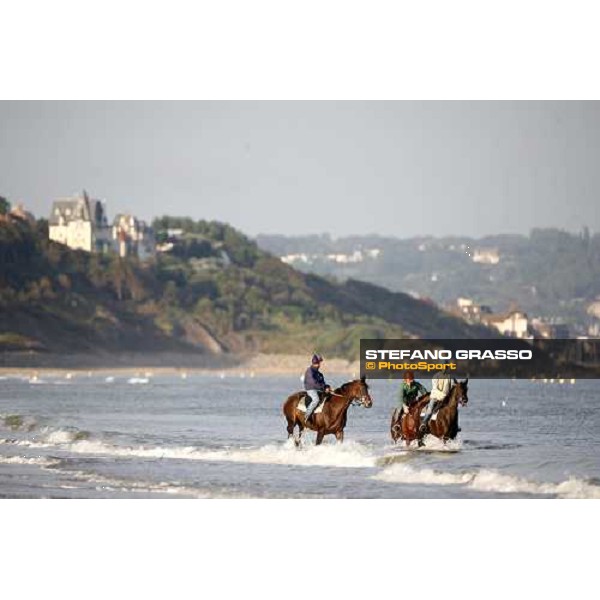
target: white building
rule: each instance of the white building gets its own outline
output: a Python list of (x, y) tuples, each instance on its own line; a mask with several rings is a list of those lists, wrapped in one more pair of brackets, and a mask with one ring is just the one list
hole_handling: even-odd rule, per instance
[(496, 328), (501, 334), (518, 338), (530, 338), (528, 316), (521, 311), (513, 310), (506, 314), (498, 315), (490, 315), (482, 316), (481, 321), (488, 325)]
[(489, 306), (476, 303), (471, 298), (459, 297), (457, 300), (457, 305), (462, 317), (468, 321), (477, 323), (491, 316), (492, 312)]
[(112, 230), (112, 239), (115, 250), (121, 257), (132, 256), (136, 256), (141, 260), (145, 260), (155, 256), (156, 248), (155, 236), (153, 230), (144, 222), (129, 214), (118, 214), (114, 220)]
[(475, 249), (474, 253), (472, 257), (472, 261), (476, 263), (495, 265), (500, 262), (500, 257), (499, 253), (497, 249)]
[(292, 264), (298, 263), (309, 264), (313, 262), (313, 258), (308, 255), (304, 253), (298, 253), (296, 254), (291, 254), (285, 255), (280, 258), (281, 261), (287, 264)]
[(106, 252), (110, 246), (110, 230), (107, 219), (105, 205), (99, 200), (90, 198), (84, 190), (81, 196), (58, 200), (53, 203), (52, 210), (49, 220), (49, 239), (66, 245), (74, 249), (80, 249), (90, 252)]

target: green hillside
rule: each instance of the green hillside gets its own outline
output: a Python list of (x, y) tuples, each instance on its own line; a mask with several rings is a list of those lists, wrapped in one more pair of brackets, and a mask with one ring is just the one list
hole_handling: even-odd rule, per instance
[(0, 346), (6, 361), (12, 352), (109, 354), (127, 352), (167, 352), (230, 355), (260, 351), (271, 353), (309, 353), (316, 349), (331, 356), (356, 358), (361, 337), (475, 337), (492, 335), (488, 330), (473, 328), (428, 304), (401, 293), (393, 293), (379, 287), (351, 280), (341, 284), (293, 269), (226, 224), (163, 216), (152, 224), (164, 242), (167, 229), (182, 229), (171, 250), (146, 263), (110, 255), (95, 255), (73, 250), (48, 240), (46, 222), (38, 221), (35, 227), (19, 219), (0, 220)]
[[(367, 281), (394, 291), (410, 291), (419, 296), (431, 298), (440, 305), (455, 306), (458, 297), (470, 297), (480, 304), (489, 305), (497, 313), (518, 306), (532, 317), (536, 316), (570, 324), (573, 334), (586, 334), (588, 327), (598, 323), (598, 319), (589, 313), (588, 306), (600, 296), (600, 232), (592, 233), (585, 227), (579, 234), (555, 229), (533, 229), (529, 235), (496, 235), (475, 239), (467, 237), (431, 237), (420, 231), (418, 237), (406, 239), (365, 235), (334, 239), (327, 235), (290, 237), (281, 235), (260, 235), (257, 239), (258, 246), (278, 256), (304, 255), (308, 260), (295, 262), (301, 270), (322, 276)], [(476, 253), (491, 252), (496, 255), (496, 262), (474, 261)], [(352, 262), (337, 262), (329, 257), (340, 255), (352, 256), (355, 252), (360, 254), (360, 259)]]

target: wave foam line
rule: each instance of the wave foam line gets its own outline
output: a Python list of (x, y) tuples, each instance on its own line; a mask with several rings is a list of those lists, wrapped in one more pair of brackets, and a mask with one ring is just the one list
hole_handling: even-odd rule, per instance
[(34, 457), (12, 456), (0, 456), (0, 464), (8, 464), (31, 465), (35, 465), (45, 467), (47, 467), (56, 465), (60, 462), (56, 459), (41, 457)]
[(395, 464), (385, 468), (382, 472), (373, 476), (374, 479), (391, 483), (434, 485), (458, 485), (479, 491), (501, 493), (519, 493), (539, 495), (553, 495), (563, 498), (600, 498), (600, 487), (576, 478), (571, 478), (559, 483), (547, 483), (535, 482), (516, 476), (499, 473), (498, 471), (485, 469), (460, 473), (442, 472), (429, 469), (416, 469), (404, 464)]
[(175, 446), (155, 447), (141, 446), (133, 447), (112, 445), (98, 440), (74, 440), (76, 433), (71, 431), (58, 430), (50, 432), (36, 441), (20, 441), (16, 444), (36, 448), (56, 447), (78, 454), (97, 454), (127, 458), (161, 458), (259, 464), (273, 464), (307, 466), (358, 468), (375, 467), (378, 458), (371, 449), (359, 443), (350, 441), (342, 445), (334, 444), (296, 448), (291, 441), (279, 445), (273, 444), (251, 448), (227, 448), (216, 450), (204, 450), (191, 446)]
[(85, 482), (95, 486), (98, 491), (126, 493), (151, 494), (155, 493), (178, 496), (183, 496), (200, 499), (225, 498), (252, 498), (252, 496), (243, 493), (226, 490), (211, 490), (186, 486), (176, 482), (163, 482), (154, 483), (142, 481), (133, 481), (106, 477), (99, 475), (92, 475), (82, 471), (62, 471), (58, 468), (56, 472), (61, 472), (71, 478)]

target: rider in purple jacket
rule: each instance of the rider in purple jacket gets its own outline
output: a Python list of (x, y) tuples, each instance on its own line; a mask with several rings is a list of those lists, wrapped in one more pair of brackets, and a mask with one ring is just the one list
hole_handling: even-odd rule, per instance
[(324, 358), (320, 355), (314, 354), (311, 361), (311, 365), (307, 369), (304, 376), (304, 387), (311, 400), (311, 402), (307, 409), (305, 417), (305, 421), (308, 422), (318, 405), (320, 400), (319, 396), (319, 392), (329, 392), (331, 388), (325, 381), (323, 374), (319, 370)]

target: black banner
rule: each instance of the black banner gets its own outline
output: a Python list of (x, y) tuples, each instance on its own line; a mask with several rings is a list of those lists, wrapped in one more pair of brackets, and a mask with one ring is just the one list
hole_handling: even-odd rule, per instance
[(492, 339), (436, 340), (402, 339), (361, 339), (360, 356), (361, 373), (369, 378), (392, 378), (401, 379), (406, 371), (413, 371), (415, 377), (429, 377), (440, 371), (446, 371), (453, 377), (504, 378), (560, 378), (564, 379), (579, 378), (600, 378), (600, 339), (545, 339), (527, 340), (512, 338)]

